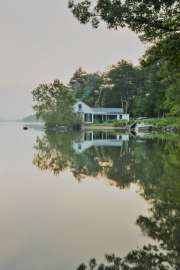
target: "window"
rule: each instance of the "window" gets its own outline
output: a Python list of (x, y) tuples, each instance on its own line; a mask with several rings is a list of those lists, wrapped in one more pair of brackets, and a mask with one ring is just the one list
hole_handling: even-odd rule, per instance
[(122, 119), (122, 115), (119, 115), (119, 119)]
[(82, 109), (82, 104), (78, 104), (78, 110), (81, 111)]
[(115, 115), (109, 115), (109, 120), (117, 120), (117, 116)]
[(85, 114), (85, 122), (92, 122), (92, 114)]
[(92, 141), (92, 133), (84, 133), (84, 140), (87, 141)]
[(78, 144), (78, 149), (81, 149), (81, 144)]
[(109, 133), (108, 135), (108, 139), (117, 139), (117, 138), (116, 134)]

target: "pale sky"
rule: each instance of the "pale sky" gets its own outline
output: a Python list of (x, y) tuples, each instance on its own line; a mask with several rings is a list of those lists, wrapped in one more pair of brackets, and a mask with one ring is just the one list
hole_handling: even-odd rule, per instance
[(103, 72), (108, 65), (115, 64), (122, 59), (133, 62), (134, 66), (138, 64), (138, 58), (141, 57), (145, 50), (144, 46), (139, 40), (136, 34), (127, 29), (120, 29), (117, 31), (106, 29), (105, 24), (101, 24), (98, 29), (93, 29), (90, 24), (86, 25), (80, 24), (72, 15), (68, 7), (68, 0), (0, 0), (0, 101), (0, 116), (9, 119), (16, 119), (24, 117), (34, 113), (32, 109), (33, 102), (31, 92), (34, 89), (41, 83), (50, 83), (57, 77), (66, 85), (76, 69), (81, 66), (88, 72), (95, 72), (97, 69)]

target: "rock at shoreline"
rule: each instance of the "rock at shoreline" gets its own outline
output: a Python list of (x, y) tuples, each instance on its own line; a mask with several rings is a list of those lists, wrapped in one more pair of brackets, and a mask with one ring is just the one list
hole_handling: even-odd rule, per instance
[(170, 127), (158, 127), (154, 126), (152, 129), (153, 131), (157, 131), (170, 132), (175, 132), (175, 133), (179, 132), (179, 129), (175, 127), (174, 128)]
[(81, 129), (81, 126), (61, 126), (57, 125), (55, 126), (46, 126), (45, 129), (46, 130), (54, 131), (58, 133), (62, 132), (66, 132), (74, 130), (78, 130)]

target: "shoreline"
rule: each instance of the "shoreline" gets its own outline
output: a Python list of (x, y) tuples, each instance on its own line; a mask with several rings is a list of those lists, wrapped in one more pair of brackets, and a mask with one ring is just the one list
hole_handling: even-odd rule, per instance
[(113, 129), (123, 130), (127, 130), (127, 128), (125, 127), (121, 127), (107, 126), (82, 126), (81, 129), (111, 129), (115, 130)]
[[(64, 126), (57, 125), (53, 126), (45, 126), (44, 129), (47, 130), (58, 132), (65, 132), (75, 130), (113, 130), (130, 131), (134, 131), (133, 129), (131, 130), (129, 128), (130, 126), (123, 127), (107, 126), (95, 126), (91, 125), (85, 126)], [(152, 131), (168, 132), (171, 133), (179, 133), (180, 131), (180, 129), (179, 128), (171, 127), (159, 127), (153, 126), (151, 130)]]
[[(98, 129), (105, 130), (119, 130), (130, 131), (129, 128), (129, 126), (123, 127), (106, 126), (83, 126), (81, 127), (82, 131), (84, 128), (85, 130), (94, 129), (94, 130), (96, 129), (100, 130)], [(175, 133), (179, 133), (180, 131), (180, 129), (176, 127), (159, 127), (153, 126), (151, 131), (169, 132)]]

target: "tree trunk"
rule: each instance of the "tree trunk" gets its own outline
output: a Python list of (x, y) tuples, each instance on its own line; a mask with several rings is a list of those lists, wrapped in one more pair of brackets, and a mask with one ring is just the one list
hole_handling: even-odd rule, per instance
[(123, 99), (121, 95), (121, 101), (123, 111), (124, 109), (124, 105), (123, 107), (124, 103), (123, 105)]
[(125, 108), (125, 113), (127, 113), (128, 103), (128, 101), (126, 101), (126, 108), (125, 106), (126, 110)]

